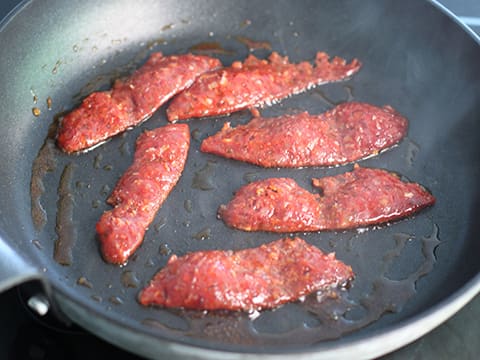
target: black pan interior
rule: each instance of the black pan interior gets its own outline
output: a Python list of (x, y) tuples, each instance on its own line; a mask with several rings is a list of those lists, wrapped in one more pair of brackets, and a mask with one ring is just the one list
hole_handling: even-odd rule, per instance
[[(27, 260), (43, 271), (53, 288), (100, 317), (110, 319), (135, 333), (145, 333), (180, 342), (243, 352), (271, 352), (322, 348), (318, 341), (352, 341), (398, 325), (420, 314), (453, 294), (478, 274), (478, 226), (480, 194), (477, 186), (480, 170), (479, 148), (480, 80), (480, 47), (459, 25), (429, 2), (409, 1), (244, 1), (213, 1), (71, 2), (51, 1), (28, 2), (0, 33), (3, 48), (0, 77), (5, 90), (1, 103), (1, 223), (2, 237)], [(199, 153), (200, 140), (218, 130), (227, 119), (236, 125), (250, 119), (247, 111), (232, 116), (188, 121), (193, 137), (187, 165), (180, 181), (156, 217), (142, 246), (124, 268), (102, 262), (95, 237), (94, 225), (102, 212), (109, 208), (104, 200), (132, 159), (135, 138), (143, 131), (167, 124), (164, 106), (142, 125), (85, 154), (70, 157), (55, 151), (56, 166), (44, 176), (45, 193), (41, 198), (48, 220), (42, 231), (35, 231), (32, 221), (30, 189), (32, 165), (57, 114), (75, 107), (87, 93), (108, 88), (112, 80), (139, 67), (153, 50), (169, 54), (189, 52), (192, 46), (210, 44), (214, 54), (226, 65), (245, 58), (251, 52), (237, 36), (268, 42), (272, 49), (296, 61), (313, 58), (318, 49), (349, 59), (356, 57), (364, 64), (361, 72), (348, 81), (327, 85), (261, 110), (266, 117), (304, 109), (318, 114), (340, 102), (354, 100), (393, 106), (411, 121), (407, 138), (396, 147), (359, 165), (385, 168), (426, 186), (436, 196), (438, 204), (410, 219), (363, 231), (330, 232), (298, 235), (325, 251), (335, 251), (339, 259), (351, 264), (358, 277), (345, 297), (353, 310), (349, 312), (334, 302), (323, 313), (311, 298), (304, 304), (293, 304), (249, 318), (248, 314), (209, 314), (142, 308), (135, 299), (139, 290), (168, 259), (169, 254), (208, 249), (237, 249), (256, 246), (289, 234), (245, 233), (227, 228), (216, 217), (217, 206), (228, 201), (235, 189), (251, 180), (275, 176), (290, 176), (310, 190), (310, 178), (346, 172), (353, 166), (289, 170), (265, 169)], [(59, 182), (65, 167), (72, 165), (70, 188), (74, 201), (72, 224), (76, 235), (71, 266), (62, 266), (53, 260)], [(379, 308), (378, 320), (355, 326)], [(271, 50), (257, 49), (253, 54), (265, 58)], [(32, 107), (41, 109), (40, 117), (32, 115)], [(87, 326), (95, 332), (94, 317)]]

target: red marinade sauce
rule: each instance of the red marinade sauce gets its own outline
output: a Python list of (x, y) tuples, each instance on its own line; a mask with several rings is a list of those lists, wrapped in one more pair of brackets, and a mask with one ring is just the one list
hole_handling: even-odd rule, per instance
[(96, 229), (101, 246), (103, 257), (108, 262), (116, 264), (124, 264), (142, 242), (146, 229), (153, 220), (158, 210), (176, 184), (182, 173), (187, 157), (190, 141), (189, 127), (185, 124), (170, 124), (151, 131), (146, 131), (137, 138), (133, 163), (118, 181), (113, 191), (107, 200), (114, 208), (104, 213), (96, 225)]
[(156, 110), (177, 93), (190, 86), (200, 74), (221, 67), (220, 60), (211, 57), (189, 54), (165, 56), (161, 53), (153, 53), (143, 66), (126, 79), (116, 81), (111, 90), (92, 93), (83, 100), (80, 106), (68, 113), (61, 121), (57, 136), (57, 144), (59, 148), (68, 153), (86, 150), (129, 128), (137, 125), (153, 114)]
[(434, 204), (435, 198), (419, 184), (403, 181), (395, 174), (381, 169), (363, 168), (356, 165), (353, 171), (338, 175), (319, 179), (313, 179), (313, 185), (321, 190), (321, 193), (312, 193), (299, 186), (292, 178), (271, 178), (250, 183), (240, 188), (227, 205), (221, 205), (218, 212), (219, 216), (228, 226), (246, 231), (295, 232), (347, 229), (379, 224), (403, 218)]
[(334, 166), (356, 161), (376, 154), (398, 143), (407, 133), (408, 121), (388, 105), (382, 108), (364, 103), (348, 102), (337, 106), (328, 112), (318, 115), (311, 115), (306, 112), (272, 118), (255, 118), (245, 125), (239, 125), (233, 129), (227, 121), (218, 133), (203, 140), (201, 147), (201, 151), (233, 159), (247, 162), (264, 167), (283, 167)]
[(274, 51), (267, 60), (262, 60), (250, 54), (244, 62), (236, 61), (229, 67), (220, 69), (204, 74), (198, 78), (192, 86), (174, 98), (167, 109), (168, 120), (172, 122), (189, 118), (229, 114), (236, 111), (272, 103), (294, 94), (302, 92), (317, 85), (345, 79), (356, 73), (362, 65), (356, 58), (347, 64), (344, 59), (337, 57), (330, 59), (328, 54), (319, 51), (316, 56), (315, 67), (306, 61), (295, 64), (289, 62), (287, 57), (283, 57)]
[(297, 237), (281, 239), (258, 247), (235, 251), (214, 250), (193, 252), (181, 257), (174, 255), (170, 258), (166, 266), (155, 275), (147, 287), (142, 290), (139, 296), (139, 302), (143, 305), (153, 305), (170, 308), (181, 308), (197, 310), (219, 310), (250, 311), (274, 308), (288, 302), (294, 301), (313, 292), (337, 286), (346, 286), (354, 275), (351, 267), (336, 259), (334, 253), (326, 254), (314, 246)]

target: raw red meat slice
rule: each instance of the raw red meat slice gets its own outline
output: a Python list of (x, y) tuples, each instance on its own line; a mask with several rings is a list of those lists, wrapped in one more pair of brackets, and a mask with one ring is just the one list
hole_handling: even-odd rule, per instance
[(153, 114), (158, 108), (176, 94), (191, 85), (200, 74), (222, 66), (220, 61), (211, 57), (188, 54), (182, 55), (163, 56), (162, 53), (153, 53), (144, 65), (126, 79), (116, 81), (112, 89), (104, 92), (95, 92), (86, 97), (79, 107), (75, 109), (65, 116), (60, 124), (57, 137), (57, 144), (63, 151), (70, 153), (88, 149), (129, 128), (137, 125)]
[(315, 67), (306, 61), (296, 64), (289, 63), (287, 58), (273, 51), (268, 60), (261, 60), (250, 54), (243, 63), (236, 61), (229, 67), (217, 70), (200, 76), (191, 87), (174, 98), (167, 109), (167, 116), (169, 121), (174, 121), (196, 117), (221, 115), (278, 101), (288, 96), (302, 92), (310, 88), (324, 83), (342, 80), (349, 77), (358, 71), (362, 65), (356, 58), (348, 65), (344, 59), (337, 57), (330, 60), (328, 54), (319, 51), (316, 56)]
[(349, 102), (340, 105), (321, 115), (310, 115), (305, 112), (273, 118), (255, 118), (245, 125), (240, 125), (232, 129), (227, 121), (221, 131), (214, 135), (203, 140), (201, 147), (201, 151), (255, 164), (264, 167), (285, 167), (330, 166), (343, 164), (378, 154), (382, 150), (390, 147), (399, 142), (407, 133), (408, 121), (389, 106), (381, 108), (369, 104), (354, 102)]
[(321, 190), (321, 194), (309, 192), (298, 185), (292, 178), (271, 178), (250, 183), (239, 189), (231, 201), (226, 205), (221, 205), (219, 209), (219, 217), (229, 226), (247, 231), (294, 232), (346, 229), (378, 224), (406, 217), (426, 207), (434, 204), (435, 198), (419, 184), (402, 181), (397, 175), (381, 169), (363, 168), (356, 165), (352, 172), (313, 180), (313, 185)]
[(311, 293), (337, 286), (345, 286), (355, 277), (351, 267), (336, 259), (334, 253), (326, 254), (299, 238), (284, 238), (259, 247), (235, 251), (223, 251), (217, 250), (193, 252), (182, 257), (172, 256), (165, 267), (156, 274), (148, 286), (139, 295), (139, 302), (144, 305), (155, 305), (164, 307), (181, 308), (200, 310), (234, 310), (251, 311), (276, 307), (287, 302), (291, 302)]
[(130, 255), (140, 246), (147, 228), (153, 220), (156, 213), (179, 179), (184, 167), (189, 149), (190, 137), (189, 129), (186, 124), (170, 125), (142, 133), (137, 140), (133, 163), (120, 179), (107, 201), (115, 208), (104, 213), (97, 224), (96, 228), (104, 259), (108, 262), (118, 264), (124, 264)]

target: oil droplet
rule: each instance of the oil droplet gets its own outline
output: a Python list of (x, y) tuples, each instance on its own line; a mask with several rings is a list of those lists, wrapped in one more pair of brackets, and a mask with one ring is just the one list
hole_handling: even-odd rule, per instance
[(413, 166), (415, 159), (420, 149), (419, 145), (409, 139), (408, 144), (407, 142), (406, 157), (406, 162), (409, 167)]
[(248, 19), (245, 19), (240, 25), (241, 28), (243, 28), (251, 25), (252, 23), (252, 21)]
[(165, 25), (160, 29), (163, 31), (169, 30), (173, 29), (175, 25), (172, 23)]
[(344, 90), (345, 90), (347, 94), (347, 99), (346, 97), (345, 102), (353, 101), (354, 100), (353, 91), (353, 87), (348, 85), (346, 85), (345, 87), (344, 85)]
[(103, 159), (103, 155), (101, 154), (97, 154), (94, 158), (93, 166), (95, 169), (99, 169), (101, 166), (101, 162)]
[(163, 244), (162, 243), (159, 247), (159, 253), (163, 256), (167, 256), (171, 254), (172, 252), (172, 251), (167, 243)]
[(36, 104), (37, 104), (38, 100), (38, 97), (35, 93), (33, 96), (33, 103)]
[(166, 220), (165, 218), (161, 218), (154, 226), (154, 230), (157, 232), (158, 232), (165, 226), (167, 221)]
[(115, 305), (122, 305), (124, 303), (123, 299), (118, 296), (112, 296), (109, 298), (109, 302), (110, 302)]
[(189, 213), (192, 213), (193, 208), (193, 204), (191, 200), (190, 199), (186, 199), (184, 202), (184, 206), (185, 210)]
[(93, 295), (92, 294), (91, 299), (97, 302), (102, 302), (103, 300), (101, 296), (97, 295)]
[(147, 267), (151, 267), (155, 266), (155, 261), (151, 258), (150, 258), (146, 261), (145, 266)]
[(62, 63), (61, 59), (57, 60), (54, 66), (51, 71), (53, 75), (57, 74), (59, 68)]
[(248, 172), (244, 174), (243, 179), (245, 181), (248, 183), (252, 182), (258, 179), (258, 173), (254, 172)]
[(313, 95), (318, 97), (322, 100), (329, 106), (335, 106), (339, 104), (339, 102), (336, 102), (329, 98), (323, 91), (319, 89), (315, 89), (312, 93)]
[(206, 165), (201, 169), (195, 173), (192, 183), (192, 188), (206, 191), (207, 190), (211, 190), (215, 188), (213, 180), (214, 175), (215, 171), (216, 163), (212, 162), (213, 161), (208, 161)]
[(43, 247), (38, 239), (33, 239), (32, 242), (32, 244), (40, 250), (44, 249), (43, 248)]
[(32, 114), (36, 117), (40, 116), (41, 114), (41, 110), (37, 107), (33, 107), (32, 110)]
[(201, 230), (191, 237), (197, 240), (204, 240), (210, 238), (211, 234), (211, 229), (208, 227), (206, 227)]
[(198, 129), (194, 129), (191, 134), (193, 139), (197, 141), (200, 141), (201, 140), (202, 132), (197, 128)]
[(82, 286), (92, 289), (93, 287), (93, 285), (86, 277), (82, 276), (78, 278), (76, 284)]
[(124, 287), (129, 288), (136, 288), (139, 286), (140, 282), (136, 275), (136, 273), (132, 271), (128, 270), (127, 270), (122, 273), (121, 278), (121, 282)]
[(109, 194), (111, 190), (110, 186), (107, 184), (103, 185), (100, 191), (100, 194), (103, 196), (105, 196)]
[(79, 180), (80, 181), (76, 181), (75, 185), (77, 189), (89, 188), (89, 184), (88, 186), (87, 183), (84, 182)]
[(48, 110), (51, 110), (52, 108), (52, 99), (49, 95), (46, 100), (46, 102)]
[(431, 234), (427, 236), (422, 236), (422, 252), (424, 256), (425, 260), (418, 270), (411, 277), (417, 280), (422, 277), (428, 274), (432, 270), (437, 259), (435, 253), (437, 248), (441, 243), (439, 236), (439, 228), (437, 224), (433, 224), (433, 229)]
[(120, 153), (122, 156), (126, 156), (130, 155), (130, 148), (127, 142), (125, 141), (124, 141), (120, 144), (119, 149)]

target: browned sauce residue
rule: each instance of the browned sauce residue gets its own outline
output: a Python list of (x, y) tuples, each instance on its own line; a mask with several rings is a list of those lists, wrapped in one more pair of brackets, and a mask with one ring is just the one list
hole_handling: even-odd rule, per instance
[(163, 26), (161, 30), (164, 31), (173, 29), (175, 25), (173, 23), (169, 23), (171, 24), (168, 24), (164, 26)]
[(36, 158), (33, 162), (30, 188), (31, 202), (31, 214), (33, 223), (37, 232), (41, 231), (47, 222), (47, 215), (45, 210), (41, 203), (41, 198), (45, 191), (44, 179), (47, 173), (55, 171), (57, 164), (55, 156), (55, 144), (53, 138), (47, 138), (45, 142), (39, 151)]
[(192, 189), (198, 189), (206, 191), (208, 190), (212, 190), (215, 188), (214, 179), (216, 163), (209, 160), (204, 167), (195, 173), (192, 182)]
[(72, 190), (73, 173), (75, 166), (73, 163), (69, 163), (64, 169), (61, 176), (59, 186), (57, 192), (58, 194), (57, 209), (56, 228), (55, 229), (58, 237), (55, 242), (54, 255), (55, 261), (62, 265), (72, 265), (73, 257), (72, 251), (76, 241), (77, 235), (76, 227), (73, 221), (74, 196)]
[(32, 110), (32, 114), (36, 117), (40, 116), (41, 114), (41, 110), (37, 107), (33, 107)]
[(121, 278), (121, 282), (124, 287), (129, 288), (135, 288), (139, 287), (140, 283), (140, 282), (135, 272), (128, 270), (127, 270), (122, 273)]
[(228, 50), (223, 47), (219, 42), (213, 41), (211, 42), (201, 42), (190, 47), (189, 50), (193, 52), (206, 52), (216, 54), (230, 55), (234, 54), (234, 51)]
[(76, 284), (77, 282), (77, 285), (83, 286), (91, 289), (92, 287), (93, 289), (93, 285), (86, 277), (82, 276), (78, 278)]
[(249, 51), (253, 51), (259, 49), (273, 50), (272, 49), (272, 47), (270, 43), (266, 41), (256, 41), (244, 36), (236, 36), (235, 39), (245, 45), (249, 50)]
[(253, 22), (249, 19), (245, 19), (240, 25), (241, 28), (244, 28), (250, 26), (252, 23)]

